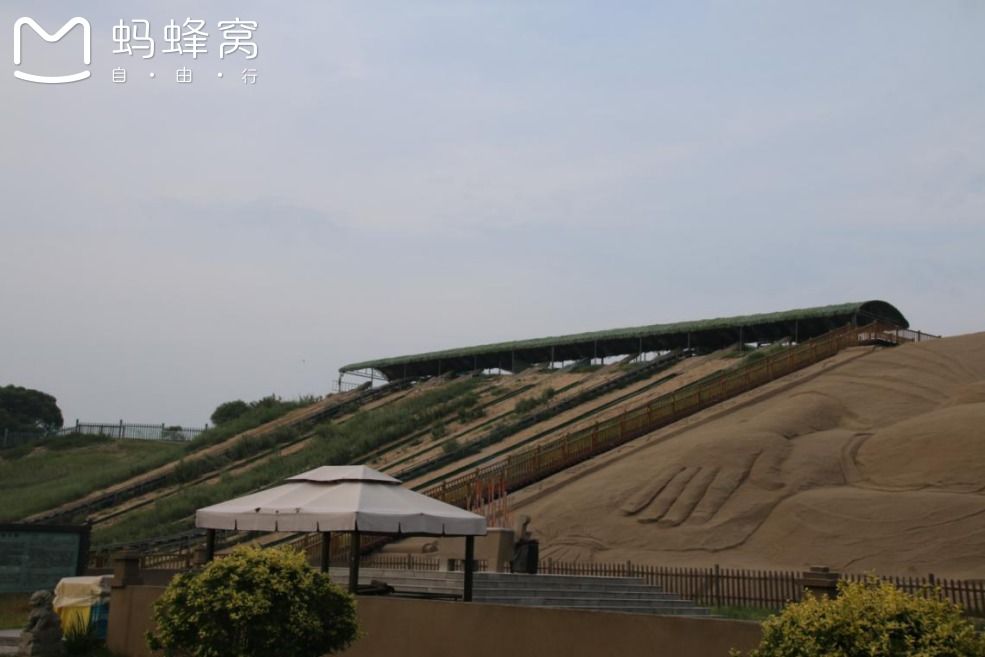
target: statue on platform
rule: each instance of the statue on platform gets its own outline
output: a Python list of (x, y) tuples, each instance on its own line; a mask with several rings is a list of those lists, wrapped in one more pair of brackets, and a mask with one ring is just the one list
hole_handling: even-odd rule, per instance
[(42, 590), (34, 592), (30, 599), (30, 612), (28, 620), (21, 634), (17, 655), (21, 657), (64, 657), (65, 652), (60, 621), (52, 606), (53, 599), (52, 592)]
[(523, 573), (534, 574), (538, 573), (539, 551), (539, 542), (532, 537), (532, 533), (527, 529), (531, 519), (526, 515), (519, 515), (514, 531), (514, 550), (510, 568), (513, 573)]

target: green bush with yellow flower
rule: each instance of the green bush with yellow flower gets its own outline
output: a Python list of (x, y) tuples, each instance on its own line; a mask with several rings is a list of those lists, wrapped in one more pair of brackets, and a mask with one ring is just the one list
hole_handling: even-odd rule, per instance
[(154, 606), (155, 630), (146, 636), (151, 650), (162, 650), (167, 657), (318, 657), (344, 650), (356, 639), (358, 631), (354, 598), (308, 565), (302, 552), (290, 550), (242, 547), (198, 570), (176, 576)]
[(985, 638), (970, 621), (963, 617), (960, 607), (940, 596), (938, 591), (930, 589), (919, 595), (908, 594), (888, 583), (871, 578), (862, 582), (840, 582), (836, 598), (807, 596), (803, 602), (790, 604), (780, 613), (763, 622), (761, 644), (746, 657), (985, 657)]

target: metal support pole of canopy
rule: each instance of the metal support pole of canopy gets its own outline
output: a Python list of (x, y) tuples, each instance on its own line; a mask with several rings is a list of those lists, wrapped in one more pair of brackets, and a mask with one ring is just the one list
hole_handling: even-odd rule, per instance
[(214, 559), (216, 544), (216, 529), (207, 529), (206, 536), (206, 562), (210, 562)]
[(356, 530), (350, 533), (351, 540), (350, 549), (349, 574), (349, 592), (355, 594), (358, 588), (360, 552), (360, 532)]
[(465, 536), (465, 548), (464, 581), (463, 602), (471, 602), (473, 595), (473, 580), (474, 558), (474, 536)]
[(326, 573), (329, 571), (330, 561), (331, 534), (330, 532), (322, 532), (321, 553), (321, 558), (320, 565), (322, 573)]

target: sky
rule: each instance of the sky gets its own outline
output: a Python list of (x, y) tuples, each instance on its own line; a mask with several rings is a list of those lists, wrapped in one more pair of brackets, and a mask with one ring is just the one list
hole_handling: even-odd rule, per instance
[[(979, 1), (647, 2), (508, 1), (192, 2), (6, 1), (0, 11), (0, 380), (54, 394), (67, 420), (201, 425), (223, 400), (327, 393), (346, 362), (512, 339), (874, 299), (891, 301), (921, 330), (950, 335), (985, 330), (985, 4)], [(81, 63), (81, 29), (47, 45), (25, 27), (22, 64), (12, 64), (13, 24), (26, 15), (51, 32), (76, 15), (92, 24), (92, 64)], [(164, 26), (205, 19), (207, 54), (165, 54)], [(114, 54), (113, 25), (148, 19), (156, 55)], [(219, 21), (255, 21), (256, 59), (239, 50), (222, 57)], [(12, 76), (18, 69), (47, 75), (91, 70), (91, 78), (71, 84), (33, 84)], [(194, 71), (191, 85), (175, 82), (178, 67)], [(126, 69), (127, 83), (113, 84), (114, 68)], [(241, 79), (245, 68), (256, 69), (255, 85)]]

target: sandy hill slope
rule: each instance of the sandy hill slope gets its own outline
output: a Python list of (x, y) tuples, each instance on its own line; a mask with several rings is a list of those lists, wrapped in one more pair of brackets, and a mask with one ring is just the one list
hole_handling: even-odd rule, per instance
[(626, 561), (676, 565), (712, 565), (757, 568), (799, 568), (818, 564), (853, 572), (925, 573), (956, 577), (985, 577), (985, 332), (866, 353), (730, 413), (609, 461), (515, 509), (532, 517), (543, 557), (567, 560)]

